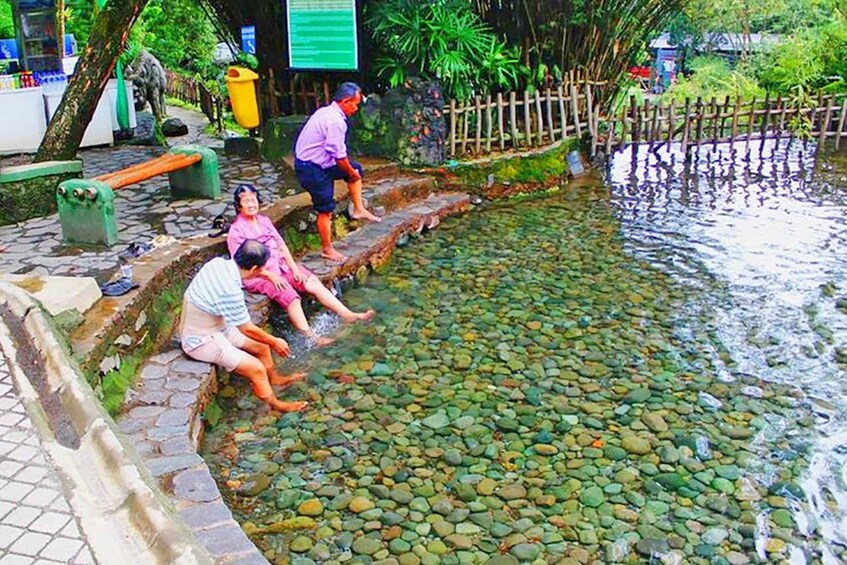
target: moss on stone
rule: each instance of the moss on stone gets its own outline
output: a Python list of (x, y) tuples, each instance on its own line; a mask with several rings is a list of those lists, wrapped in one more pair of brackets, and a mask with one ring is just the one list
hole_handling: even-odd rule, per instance
[(181, 310), (182, 298), (188, 281), (178, 281), (159, 293), (145, 310), (147, 319), (141, 330), (142, 334), (139, 339), (132, 339), (138, 344), (124, 347), (114, 343), (107, 349), (106, 356), (120, 355), (120, 366), (100, 377), (98, 368), (94, 368), (94, 374), (86, 374), (87, 381), (100, 393), (104, 406), (111, 415), (117, 414), (122, 406), (127, 390), (136, 384), (139, 369), (145, 360), (161, 347), (164, 342), (168, 340), (173, 332)]
[(79, 173), (62, 173), (23, 180), (0, 183), (0, 225), (7, 225), (51, 214), (57, 212), (56, 189), (60, 183), (66, 180), (82, 177)]
[(549, 150), (529, 155), (498, 157), (484, 162), (457, 166), (451, 172), (458, 182), (470, 192), (488, 194), (489, 184), (501, 185), (533, 185), (539, 187), (548, 187), (559, 182), (566, 177), (569, 171), (567, 163), (567, 154), (578, 147), (578, 140), (570, 139)]

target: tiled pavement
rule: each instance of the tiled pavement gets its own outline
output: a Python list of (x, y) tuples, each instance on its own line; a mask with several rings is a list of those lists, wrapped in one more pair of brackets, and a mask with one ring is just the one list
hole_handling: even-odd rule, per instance
[(31, 421), (19, 397), (5, 361), (0, 356), (0, 565), (51, 564), (69, 564), (80, 565), (94, 563), (89, 546), (80, 532), (48, 456), (42, 446)]
[[(239, 183), (252, 183), (258, 188), (266, 205), (297, 190), (296, 179), (286, 179), (280, 168), (257, 159), (226, 155), (219, 151), (222, 197), (217, 200), (171, 200), (167, 175), (161, 175), (116, 191), (115, 205), (120, 243), (111, 248), (88, 248), (63, 244), (57, 214), (0, 227), (0, 272), (42, 275), (95, 276), (109, 274), (117, 269), (119, 253), (132, 241), (146, 242), (162, 233), (179, 239), (211, 232), (212, 218), (223, 212), (232, 217), (231, 193)], [(131, 146), (82, 149), (78, 155), (83, 161), (85, 178), (90, 178), (146, 161), (164, 153), (162, 148)], [(190, 135), (169, 140), (174, 146), (190, 142), (211, 145), (221, 145), (198, 132), (206, 119), (201, 116), (198, 120), (194, 112), (169, 107), (169, 113), (180, 117), (189, 127)]]

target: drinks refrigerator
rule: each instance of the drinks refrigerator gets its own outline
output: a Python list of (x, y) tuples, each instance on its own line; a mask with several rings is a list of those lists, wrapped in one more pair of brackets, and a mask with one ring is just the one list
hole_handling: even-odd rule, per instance
[(22, 68), (34, 72), (41, 72), (58, 71), (62, 69), (62, 45), (61, 28), (57, 19), (57, 8), (55, 0), (13, 0), (12, 4), (16, 27), (19, 50), (18, 57)]

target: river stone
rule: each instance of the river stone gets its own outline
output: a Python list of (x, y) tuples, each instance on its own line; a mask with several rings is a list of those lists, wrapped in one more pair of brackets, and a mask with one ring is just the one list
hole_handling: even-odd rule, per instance
[(738, 480), (741, 476), (741, 470), (737, 466), (733, 465), (719, 465), (714, 468), (714, 472), (720, 477), (732, 481)]
[(483, 496), (489, 496), (493, 494), (498, 486), (497, 482), (490, 478), (485, 478), (478, 483), (476, 487), (477, 493)]
[(633, 404), (642, 403), (651, 397), (651, 392), (649, 389), (641, 387), (633, 390), (624, 397), (623, 402), (629, 404)]
[(472, 485), (460, 483), (455, 488), (456, 496), (461, 500), (465, 502), (475, 501), (477, 494)]
[(788, 528), (794, 528), (794, 520), (792, 515), (790, 511), (783, 508), (781, 508), (776, 510), (771, 514), (771, 518), (774, 523), (781, 527)]
[(641, 419), (644, 424), (652, 431), (657, 433), (667, 431), (669, 428), (667, 424), (662, 416), (652, 412), (648, 412), (643, 415)]
[(659, 554), (663, 554), (668, 552), (670, 548), (667, 540), (663, 538), (657, 538), (647, 537), (639, 540), (636, 544), (636, 549), (639, 554), (646, 556), (654, 556)]
[(303, 553), (309, 551), (313, 546), (313, 542), (309, 537), (305, 536), (297, 536), (291, 541), (289, 545), (289, 549), (293, 552), (298, 553)]
[(270, 485), (270, 478), (266, 475), (259, 473), (248, 476), (244, 479), (238, 489), (237, 489), (240, 494), (247, 496), (255, 496), (266, 490)]
[(375, 539), (366, 536), (356, 539), (352, 544), (352, 550), (356, 553), (362, 555), (372, 555), (378, 552), (382, 547), (381, 542)]
[(637, 455), (645, 455), (651, 452), (652, 448), (649, 441), (647, 439), (637, 436), (625, 436), (621, 443), (622, 447), (628, 452)]
[(473, 542), (471, 538), (465, 535), (457, 534), (459, 533), (445, 536), (444, 540), (448, 546), (458, 550), (465, 550), (473, 548)]
[(487, 561), (487, 565), (519, 565), (518, 559), (511, 555), (495, 555)]
[(511, 554), (515, 556), (519, 561), (526, 562), (530, 562), (535, 560), (541, 552), (541, 549), (538, 545), (529, 543), (520, 543), (511, 548)]
[(605, 496), (603, 491), (600, 487), (592, 486), (583, 490), (580, 494), (579, 499), (582, 504), (591, 508), (595, 508), (601, 505), (605, 500)]
[(323, 512), (323, 505), (318, 499), (314, 498), (303, 502), (299, 505), (297, 510), (298, 514), (305, 516), (309, 516), (313, 517), (321, 515)]
[(422, 424), (432, 429), (440, 429), (446, 427), (449, 423), (449, 418), (446, 413), (442, 412), (438, 412), (422, 420)]
[(713, 527), (706, 530), (701, 536), (701, 540), (705, 543), (711, 545), (719, 545), (729, 536), (729, 532), (725, 529), (720, 527)]
[(358, 514), (374, 508), (375, 504), (370, 499), (363, 497), (354, 497), (350, 502), (347, 509), (354, 513)]
[(626, 450), (616, 446), (608, 445), (603, 448), (603, 453), (605, 457), (613, 461), (618, 461), (626, 458), (627, 454)]
[(527, 495), (527, 490), (523, 485), (515, 483), (516, 484), (507, 485), (499, 488), (496, 492), (497, 496), (507, 501), (521, 499), (525, 499)]
[(452, 466), (456, 466), (462, 464), (462, 455), (460, 451), (456, 449), (447, 449), (443, 455), (445, 461)]

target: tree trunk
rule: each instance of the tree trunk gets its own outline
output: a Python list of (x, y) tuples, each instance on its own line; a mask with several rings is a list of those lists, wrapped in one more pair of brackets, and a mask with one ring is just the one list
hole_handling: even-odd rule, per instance
[(111, 0), (98, 14), (92, 27), (89, 39), (77, 63), (74, 74), (70, 77), (67, 89), (48, 127), (47, 131), (35, 157), (34, 161), (65, 160), (75, 157), (81, 141), (132, 27), (148, 0)]

